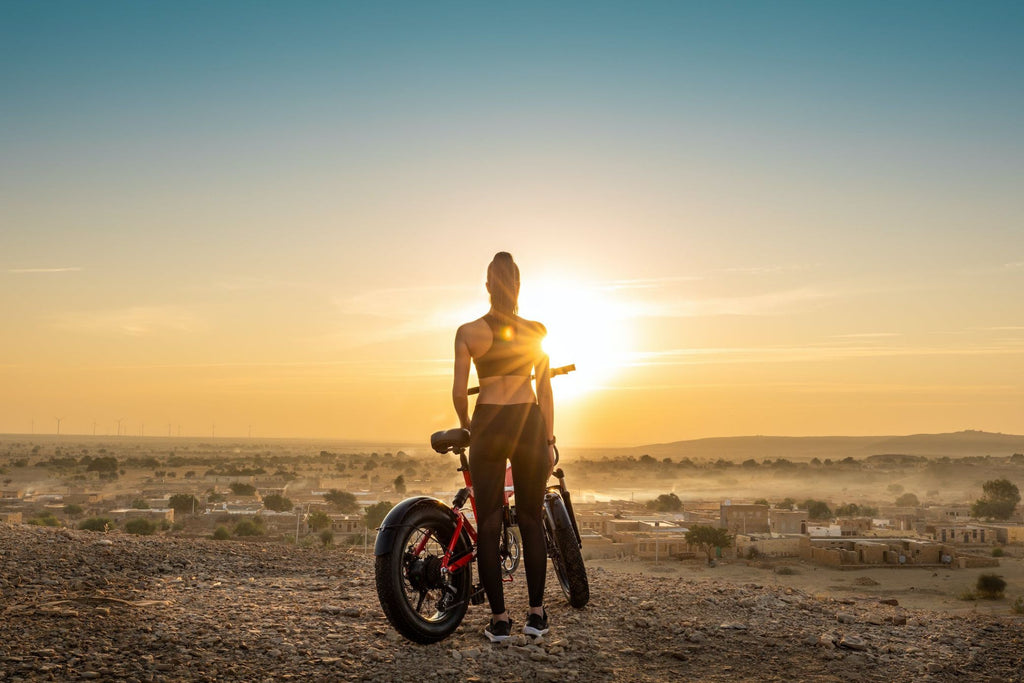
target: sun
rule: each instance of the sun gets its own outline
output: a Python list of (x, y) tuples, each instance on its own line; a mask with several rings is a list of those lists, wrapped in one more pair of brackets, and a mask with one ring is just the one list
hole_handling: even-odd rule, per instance
[(547, 280), (523, 285), (519, 300), (520, 314), (524, 317), (540, 321), (547, 327), (548, 333), (543, 345), (553, 367), (575, 363), (577, 370), (566, 378), (555, 379), (555, 390), (559, 400), (579, 396), (600, 388), (619, 370), (629, 347), (628, 309), (613, 297), (613, 292), (601, 286), (563, 280), (555, 281)]

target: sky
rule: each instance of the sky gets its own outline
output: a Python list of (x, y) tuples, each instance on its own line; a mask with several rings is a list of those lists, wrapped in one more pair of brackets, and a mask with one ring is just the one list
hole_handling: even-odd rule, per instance
[(511, 251), (522, 272), (521, 315), (545, 322), (553, 364), (576, 363), (577, 372), (554, 380), (558, 443), (584, 446), (635, 445), (714, 436), (903, 434), (974, 429), (1024, 434), (1024, 5), (1018, 2), (430, 2), (0, 2), (0, 433), (215, 436), (296, 437), (424, 442), (433, 430), (457, 426), (450, 399), (454, 330), (487, 311), (486, 266), (495, 251)]

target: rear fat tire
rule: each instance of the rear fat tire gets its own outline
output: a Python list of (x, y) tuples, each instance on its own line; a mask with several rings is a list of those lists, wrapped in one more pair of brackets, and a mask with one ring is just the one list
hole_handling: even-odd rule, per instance
[(589, 585), (580, 547), (570, 518), (561, 497), (556, 494), (548, 494), (545, 504), (545, 532), (548, 537), (549, 553), (560, 586), (570, 605), (575, 608), (583, 608), (589, 601)]
[[(420, 594), (413, 590), (407, 575), (406, 550), (427, 531), (431, 531), (431, 539), (420, 558), (439, 557), (447, 547), (455, 528), (452, 518), (441, 509), (414, 507), (402, 522), (403, 527), (389, 552), (376, 557), (375, 566), (376, 585), (379, 601), (387, 619), (396, 630), (409, 640), (423, 644), (438, 642), (449, 636), (460, 624), (468, 607), (471, 582), (471, 563), (450, 576), (450, 583), (455, 589), (452, 599), (455, 605), (441, 613), (435, 609), (443, 590), (437, 586), (430, 589), (418, 612), (415, 608)], [(457, 544), (453, 560), (472, 550), (462, 537)]]

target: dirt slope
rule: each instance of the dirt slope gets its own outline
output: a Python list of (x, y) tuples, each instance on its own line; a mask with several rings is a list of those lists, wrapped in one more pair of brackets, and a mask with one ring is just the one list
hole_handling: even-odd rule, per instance
[[(553, 629), (545, 641), (534, 645), (521, 636), (494, 647), (481, 636), (487, 609), (473, 606), (461, 628), (448, 640), (433, 646), (415, 646), (401, 639), (385, 622), (373, 591), (373, 559), (340, 549), (324, 550), (283, 545), (132, 536), (0, 525), (0, 680), (88, 680), (159, 681), (204, 680), (394, 680), (659, 681), (677, 679), (720, 681), (846, 680), (993, 681), (1024, 680), (1024, 627), (1019, 620), (910, 610), (868, 598), (823, 600), (787, 587), (631, 575), (603, 570), (591, 571), (592, 603), (580, 612), (567, 607), (552, 580), (547, 589)], [(508, 589), (509, 605), (519, 626), (526, 606), (522, 574)]]

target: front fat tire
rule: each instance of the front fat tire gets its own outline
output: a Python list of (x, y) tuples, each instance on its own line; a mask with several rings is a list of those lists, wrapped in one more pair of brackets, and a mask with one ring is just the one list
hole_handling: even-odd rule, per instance
[(567, 511), (561, 498), (556, 495), (547, 503), (548, 511), (545, 528), (549, 536), (549, 542), (553, 545), (552, 563), (561, 588), (571, 606), (578, 609), (584, 607), (589, 601), (589, 584), (579, 544)]
[[(403, 530), (396, 535), (394, 543), (387, 553), (377, 556), (375, 562), (375, 575), (378, 598), (387, 619), (396, 630), (409, 640), (423, 644), (435, 643), (448, 637), (460, 624), (468, 607), (471, 578), (470, 564), (452, 575), (451, 582), (456, 587), (455, 605), (442, 614), (430, 614), (430, 610), (436, 602), (437, 591), (432, 591), (424, 603), (426, 614), (416, 611), (415, 605), (409, 602), (419, 594), (409, 594), (409, 584), (405, 575), (404, 557), (406, 549), (422, 530), (430, 530), (446, 549), (456, 526), (444, 511), (432, 508), (414, 508), (402, 522)], [(453, 559), (471, 551), (464, 539), (459, 539)], [(436, 555), (440, 547), (435, 545), (433, 551)]]

